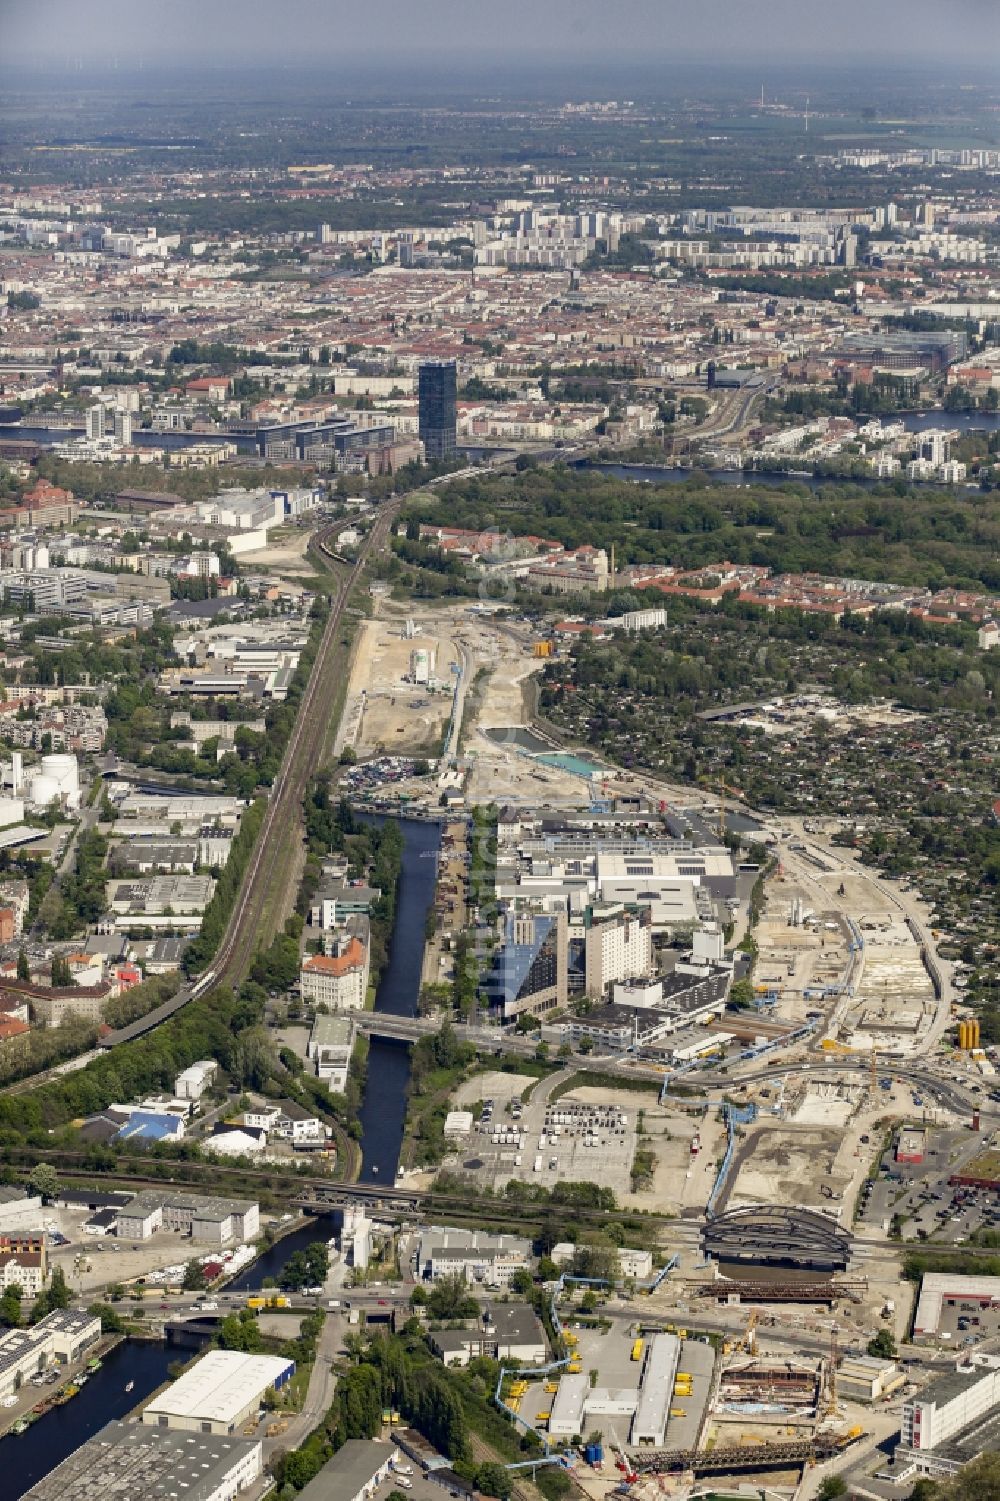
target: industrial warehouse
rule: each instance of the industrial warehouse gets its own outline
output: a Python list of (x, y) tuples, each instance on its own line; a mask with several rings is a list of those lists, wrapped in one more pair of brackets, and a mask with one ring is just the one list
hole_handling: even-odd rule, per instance
[(234, 1351), (215, 1350), (208, 1353), (147, 1405), (142, 1416), (143, 1424), (164, 1429), (233, 1436), (257, 1412), (266, 1393), (283, 1387), (295, 1372), (295, 1362), (282, 1357), (246, 1354)]
[(120, 1422), (111, 1422), (26, 1493), (25, 1501), (150, 1501), (162, 1497), (184, 1497), (184, 1501), (227, 1501), (248, 1488), (262, 1473), (262, 1449), (261, 1442), (202, 1433), (181, 1433)]

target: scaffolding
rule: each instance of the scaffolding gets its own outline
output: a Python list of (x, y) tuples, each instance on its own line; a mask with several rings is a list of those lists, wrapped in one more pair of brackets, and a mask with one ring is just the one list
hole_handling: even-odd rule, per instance
[(841, 1453), (863, 1435), (851, 1433), (846, 1435), (820, 1434), (780, 1443), (718, 1446), (711, 1450), (659, 1450), (635, 1454), (632, 1461), (634, 1470), (640, 1475), (688, 1471), (699, 1474), (794, 1468), (824, 1461)]
[(867, 1287), (866, 1278), (850, 1281), (811, 1281), (776, 1283), (747, 1280), (715, 1282), (702, 1285), (693, 1290), (698, 1297), (714, 1299), (719, 1302), (782, 1303), (820, 1304), (830, 1306), (845, 1298), (854, 1303), (861, 1303)]

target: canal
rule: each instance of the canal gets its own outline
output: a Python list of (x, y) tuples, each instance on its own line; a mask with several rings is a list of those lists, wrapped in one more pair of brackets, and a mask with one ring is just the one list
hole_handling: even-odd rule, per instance
[[(1, 1501), (15, 1501), (110, 1420), (123, 1418), (167, 1380), (170, 1363), (187, 1355), (158, 1342), (126, 1341), (109, 1353), (100, 1372), (91, 1377), (78, 1396), (37, 1421), (23, 1434), (2, 1439), (6, 1480), (0, 1488)], [(375, 1010), (398, 1015), (415, 1015), (417, 1011), (427, 912), (434, 895), (440, 835), (438, 824), (404, 819), (399, 821), (404, 842), (395, 921), (387, 962), (376, 993)], [(399, 1158), (410, 1069), (408, 1045), (374, 1039), (370, 1047), (366, 1085), (361, 1110), (363, 1164), (361, 1181), (392, 1184)], [(273, 1244), (253, 1265), (227, 1285), (230, 1292), (259, 1290), (265, 1278), (276, 1278), (291, 1255), (314, 1241), (330, 1237), (332, 1221), (311, 1221)], [(133, 1389), (126, 1393), (125, 1384), (133, 1381)], [(378, 815), (363, 815), (380, 822)]]
[[(417, 1013), (428, 910), (433, 900), (441, 830), (437, 823), (400, 819), (403, 849), (394, 927), (387, 961), (375, 997), (375, 1012), (411, 1016)], [(410, 1073), (410, 1051), (406, 1043), (373, 1038), (370, 1044), (366, 1083), (360, 1112), (362, 1155), (360, 1181), (393, 1183), (398, 1163), (406, 1111), (406, 1094)], [(383, 822), (379, 815), (359, 815), (367, 821)]]
[[(127, 1340), (106, 1355), (102, 1369), (90, 1377), (77, 1396), (41, 1417), (22, 1435), (9, 1435), (0, 1441), (0, 1467), (6, 1477), (0, 1488), (4, 1501), (15, 1501), (108, 1422), (121, 1419), (148, 1398), (168, 1379), (168, 1367), (176, 1360), (189, 1358), (188, 1352), (171, 1351), (164, 1342)], [(134, 1383), (132, 1391), (125, 1392), (127, 1382)]]

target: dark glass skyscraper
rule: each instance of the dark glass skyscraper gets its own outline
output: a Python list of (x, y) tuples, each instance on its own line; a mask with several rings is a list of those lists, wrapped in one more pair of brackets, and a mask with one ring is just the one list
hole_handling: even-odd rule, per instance
[(424, 444), (427, 461), (448, 457), (455, 453), (457, 429), (456, 414), (457, 371), (455, 361), (429, 361), (419, 365), (419, 435)]

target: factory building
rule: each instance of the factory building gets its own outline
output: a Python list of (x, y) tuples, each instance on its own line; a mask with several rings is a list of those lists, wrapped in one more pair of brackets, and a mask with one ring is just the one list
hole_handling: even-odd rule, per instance
[(181, 1433), (112, 1421), (79, 1448), (27, 1492), (24, 1501), (93, 1501), (97, 1496), (127, 1501), (137, 1498), (184, 1497), (184, 1501), (230, 1501), (249, 1488), (262, 1473), (262, 1449), (261, 1442), (206, 1434)]
[(937, 1331), (945, 1301), (952, 1304), (971, 1303), (982, 1309), (1000, 1306), (1000, 1276), (976, 1276), (959, 1272), (925, 1273), (922, 1280), (920, 1294), (914, 1318), (913, 1331), (915, 1337), (920, 1335), (933, 1336)]
[(142, 1424), (163, 1429), (233, 1436), (257, 1413), (265, 1393), (282, 1388), (295, 1372), (295, 1362), (282, 1357), (249, 1354), (233, 1351), (215, 1350), (208, 1353), (151, 1401), (142, 1413)]
[(163, 1191), (148, 1190), (136, 1195), (117, 1214), (117, 1236), (123, 1240), (145, 1240), (161, 1229), (188, 1233), (193, 1239), (221, 1245), (231, 1240), (242, 1242), (252, 1239), (259, 1229), (259, 1207), (256, 1202)]
[(551, 1437), (569, 1438), (596, 1428), (614, 1428), (617, 1420), (630, 1420), (630, 1443), (633, 1447), (641, 1445), (663, 1446), (682, 1345), (676, 1335), (658, 1332), (648, 1341), (638, 1389), (633, 1387), (615, 1388), (591, 1387), (589, 1377), (583, 1372), (563, 1376), (553, 1400), (548, 1428)]

